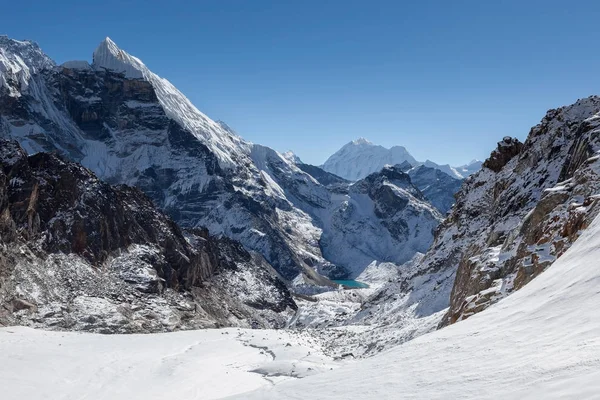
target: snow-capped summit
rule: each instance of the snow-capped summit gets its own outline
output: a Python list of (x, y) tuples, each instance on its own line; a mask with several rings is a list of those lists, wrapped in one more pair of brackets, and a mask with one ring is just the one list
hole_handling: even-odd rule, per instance
[(290, 150), (287, 151), (281, 154), (283, 158), (294, 164), (303, 164), (302, 160), (292, 151)]
[(456, 170), (462, 175), (466, 177), (475, 173), (481, 169), (483, 162), (479, 160), (475, 159), (474, 159), (467, 163), (467, 164), (456, 167)]
[(149, 71), (142, 61), (137, 58), (130, 55), (122, 50), (107, 36), (99, 45), (93, 53), (93, 66), (98, 69), (102, 68), (118, 72), (124, 73), (127, 78), (144, 78), (146, 74), (147, 76)]
[(196, 108), (183, 93), (176, 88), (167, 80), (155, 74), (139, 59), (122, 50), (107, 36), (94, 51), (92, 67), (97, 70), (108, 70), (123, 73), (126, 78), (133, 79), (143, 79), (151, 83), (159, 101), (166, 114), (185, 128), (189, 130), (215, 153), (219, 160), (221, 167), (230, 168), (234, 166), (238, 160), (240, 154), (249, 155), (250, 145), (230, 130), (224, 129), (222, 125), (212, 120)]
[(400, 164), (405, 161), (413, 165), (418, 163), (403, 146), (395, 146), (389, 149), (379, 145), (376, 145), (363, 138), (359, 138), (348, 143), (333, 155), (323, 164), (322, 168), (326, 171), (352, 181), (356, 181), (364, 178), (370, 174), (381, 170), (384, 166)]
[(357, 145), (372, 145), (374, 144), (365, 138), (361, 137), (361, 138), (356, 139), (351, 142), (352, 144)]
[(421, 165), (431, 168), (439, 170), (456, 179), (462, 179), (475, 172), (480, 169), (482, 162), (470, 164), (460, 167), (453, 167), (448, 164), (441, 165), (429, 160), (422, 162), (417, 161), (408, 151), (404, 146), (394, 146), (389, 149), (379, 145), (374, 144), (365, 138), (359, 138), (348, 143), (327, 159), (322, 168), (326, 171), (337, 175), (349, 180), (354, 181), (362, 179), (372, 173), (377, 172), (387, 165), (395, 165), (407, 162), (414, 167)]
[(32, 75), (45, 69), (52, 68), (56, 65), (49, 57), (44, 54), (37, 43), (30, 41), (22, 41), (11, 39), (4, 35), (0, 35), (0, 88), (7, 88), (11, 97), (19, 97), (22, 91), (28, 90), (30, 80)]

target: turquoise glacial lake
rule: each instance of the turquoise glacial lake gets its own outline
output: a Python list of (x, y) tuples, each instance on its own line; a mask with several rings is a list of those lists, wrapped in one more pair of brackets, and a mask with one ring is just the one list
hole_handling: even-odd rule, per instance
[(344, 286), (348, 288), (367, 288), (370, 286), (365, 283), (354, 280), (334, 280), (332, 281), (336, 283)]

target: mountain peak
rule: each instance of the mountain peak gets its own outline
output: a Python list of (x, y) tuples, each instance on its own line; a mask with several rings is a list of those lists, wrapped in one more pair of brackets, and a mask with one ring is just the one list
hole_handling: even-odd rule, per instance
[(355, 181), (362, 179), (372, 173), (380, 171), (386, 165), (391, 165), (400, 164), (405, 161), (415, 166), (417, 162), (404, 147), (396, 146), (389, 149), (379, 145), (376, 145), (364, 138), (359, 138), (347, 144), (327, 159), (323, 166), (324, 170), (348, 180)]
[(106, 69), (121, 73), (124, 73), (127, 78), (144, 78), (145, 74), (148, 70), (141, 60), (120, 49), (114, 41), (107, 36), (99, 45), (93, 53), (93, 61), (92, 66), (97, 69)]
[(357, 139), (352, 141), (351, 144), (354, 145), (372, 145), (374, 144), (365, 138), (361, 137)]
[(23, 91), (27, 90), (31, 76), (42, 70), (54, 68), (55, 64), (47, 55), (45, 55), (37, 43), (32, 41), (23, 41), (12, 39), (5, 35), (0, 35), (0, 87), (6, 87), (11, 97), (19, 97)]
[(303, 164), (303, 162), (301, 160), (293, 151), (289, 150), (281, 154), (281, 156), (288, 161), (294, 164)]

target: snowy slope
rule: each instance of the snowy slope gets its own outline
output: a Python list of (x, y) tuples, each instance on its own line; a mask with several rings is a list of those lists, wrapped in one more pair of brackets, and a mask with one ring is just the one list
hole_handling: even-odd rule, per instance
[[(600, 255), (600, 216), (566, 253), (545, 272), (520, 291), (470, 319), (419, 338), (369, 359), (353, 362), (334, 362), (323, 354), (322, 346), (304, 332), (297, 334), (287, 331), (211, 330), (149, 335), (104, 335), (42, 332), (24, 328), (0, 328), (0, 364), (4, 368), (0, 378), (4, 399), (138, 399), (180, 398), (193, 399), (237, 398), (242, 399), (490, 399), (595, 399), (600, 391), (600, 320), (597, 305), (600, 301), (600, 273), (596, 262)], [(305, 377), (298, 381), (288, 376)], [(339, 335), (331, 331), (330, 338)]]
[(0, 383), (3, 400), (76, 400), (175, 399), (205, 400), (221, 398), (296, 377), (302, 377), (332, 369), (340, 365), (324, 355), (315, 341), (307, 334), (295, 334), (287, 331), (230, 329), (190, 331), (167, 334), (137, 335), (104, 335), (38, 331), (22, 327), (0, 328)]
[(598, 398), (600, 390), (600, 315), (597, 305), (600, 301), (600, 271), (597, 267), (597, 261), (600, 256), (600, 218), (596, 218), (592, 225), (573, 246), (570, 250), (545, 272), (520, 291), (466, 321), (421, 337), (373, 358), (327, 373), (237, 397), (245, 399), (295, 399), (304, 398), (337, 399), (355, 398), (366, 399), (498, 399), (502, 398), (553, 399), (567, 399)]

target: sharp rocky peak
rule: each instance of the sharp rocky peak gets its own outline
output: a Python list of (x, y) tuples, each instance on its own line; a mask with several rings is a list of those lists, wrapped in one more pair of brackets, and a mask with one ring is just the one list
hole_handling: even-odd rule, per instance
[(98, 69), (105, 69), (117, 72), (124, 73), (127, 78), (144, 78), (149, 72), (147, 68), (142, 61), (137, 58), (132, 56), (118, 47), (115, 42), (108, 37), (106, 37), (99, 45), (93, 53), (93, 61), (92, 66)]

